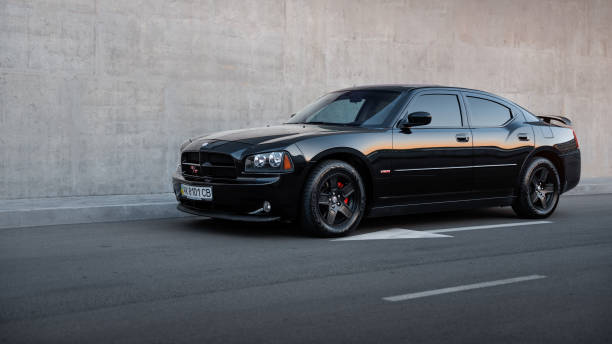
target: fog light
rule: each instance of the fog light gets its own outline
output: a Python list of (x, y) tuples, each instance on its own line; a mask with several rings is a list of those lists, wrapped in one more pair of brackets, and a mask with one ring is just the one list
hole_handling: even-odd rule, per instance
[(271, 206), (270, 202), (266, 201), (264, 201), (263, 206), (263, 208), (264, 212), (269, 213), (271, 210)]

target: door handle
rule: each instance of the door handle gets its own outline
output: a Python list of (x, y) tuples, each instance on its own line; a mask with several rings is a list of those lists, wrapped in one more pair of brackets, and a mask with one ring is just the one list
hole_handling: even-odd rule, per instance
[(456, 135), (456, 141), (459, 142), (469, 142), (469, 136), (467, 134), (463, 133)]
[(520, 141), (530, 141), (530, 139), (527, 133), (519, 133), (517, 136)]

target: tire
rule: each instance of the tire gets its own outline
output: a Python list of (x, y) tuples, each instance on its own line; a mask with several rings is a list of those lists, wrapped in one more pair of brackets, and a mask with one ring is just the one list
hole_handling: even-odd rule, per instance
[(519, 182), (517, 196), (512, 205), (513, 209), (518, 216), (524, 218), (545, 218), (551, 215), (557, 207), (560, 194), (560, 180), (558, 171), (551, 161), (542, 157), (537, 157), (531, 161), (522, 173)]
[(306, 181), (302, 198), (301, 225), (303, 229), (316, 236), (329, 237), (345, 236), (358, 226), (365, 212), (366, 196), (362, 178), (354, 167), (344, 161), (334, 160), (328, 160), (322, 162), (313, 169)]

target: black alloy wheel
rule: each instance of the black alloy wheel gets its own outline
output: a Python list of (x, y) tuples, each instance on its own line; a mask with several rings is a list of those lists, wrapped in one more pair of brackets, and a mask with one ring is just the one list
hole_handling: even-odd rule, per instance
[(343, 161), (331, 160), (322, 163), (315, 168), (307, 180), (304, 192), (302, 218), (302, 226), (316, 235), (325, 236), (337, 236), (346, 235), (358, 225), (363, 215), (365, 207), (365, 192), (360, 175), (351, 165)]
[(318, 190), (318, 216), (322, 217), (327, 224), (331, 226), (341, 225), (350, 220), (356, 210), (356, 192), (354, 183), (351, 178), (343, 171), (333, 172), (326, 176), (325, 180), (319, 184)]
[(547, 166), (539, 166), (532, 174), (530, 179), (529, 192), (530, 201), (534, 208), (541, 212), (546, 212), (554, 205), (553, 202), (556, 196), (556, 189), (552, 174)]
[(550, 216), (557, 206), (560, 194), (560, 179), (556, 168), (553, 163), (547, 159), (539, 157), (533, 160), (525, 170), (521, 178), (521, 182), (516, 200), (513, 204), (513, 208), (519, 216), (529, 218), (542, 218)]

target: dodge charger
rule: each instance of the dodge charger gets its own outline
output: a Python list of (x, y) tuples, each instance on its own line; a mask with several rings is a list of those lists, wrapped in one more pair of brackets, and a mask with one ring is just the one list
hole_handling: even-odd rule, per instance
[(519, 218), (544, 218), (550, 216), (558, 204), (560, 195), (576, 186), (580, 177), (580, 153), (578, 141), (568, 118), (562, 116), (536, 115), (511, 101), (487, 92), (464, 88), (423, 85), (380, 85), (348, 88), (326, 94), (293, 115), (282, 125), (220, 132), (188, 140), (180, 147), (180, 161), (172, 179), (179, 211), (214, 218), (258, 222), (283, 220), (296, 222), (316, 236), (342, 236), (354, 230), (363, 218), (492, 206), (511, 206)]

